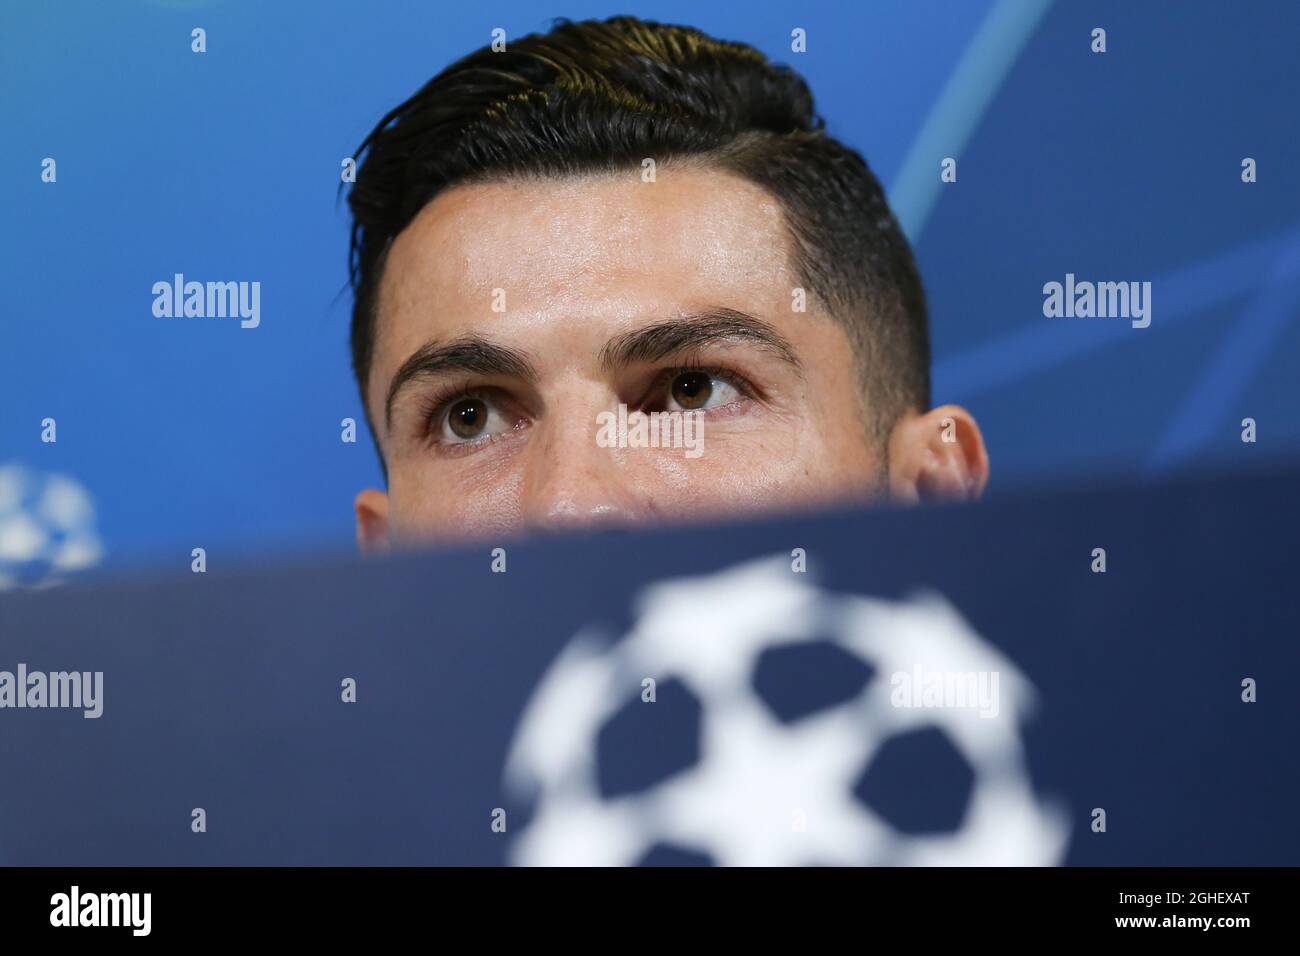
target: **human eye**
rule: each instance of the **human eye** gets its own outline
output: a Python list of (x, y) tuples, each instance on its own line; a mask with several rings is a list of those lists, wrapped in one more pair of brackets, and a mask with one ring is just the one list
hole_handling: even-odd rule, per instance
[(522, 427), (527, 422), (502, 395), (496, 394), (499, 390), (489, 389), (481, 390), (461, 389), (450, 395), (431, 401), (425, 419), (428, 440), (432, 444), (446, 449), (469, 450)]
[(706, 411), (739, 405), (753, 397), (753, 390), (743, 378), (736, 373), (717, 368), (688, 367), (667, 369), (660, 376), (647, 404), (649, 410), (680, 411)]

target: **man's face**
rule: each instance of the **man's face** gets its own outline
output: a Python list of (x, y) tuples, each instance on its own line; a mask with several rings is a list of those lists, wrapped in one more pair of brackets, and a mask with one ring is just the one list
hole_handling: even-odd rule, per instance
[[(656, 182), (642, 182), (639, 168), (616, 176), (462, 185), (437, 196), (394, 241), (382, 276), (368, 403), (388, 467), (389, 493), (364, 492), (357, 502), (362, 538), (400, 540), (478, 537), (569, 523), (630, 523), (808, 504), (875, 492), (883, 462), (867, 437), (869, 416), (846, 332), (808, 295), (805, 311), (797, 311), (788, 230), (779, 203), (759, 187), (729, 173), (680, 166), (659, 170)], [(700, 451), (679, 447), (602, 447), (600, 413), (617, 411), (621, 403), (631, 412), (698, 411), (702, 422)]]

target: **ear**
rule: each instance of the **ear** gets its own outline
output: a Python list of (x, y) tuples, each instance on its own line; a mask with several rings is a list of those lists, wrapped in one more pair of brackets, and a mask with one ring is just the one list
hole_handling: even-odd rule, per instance
[(889, 477), (891, 498), (908, 503), (975, 500), (982, 494), (987, 482), (989, 470), (987, 451), (979, 429), (972, 415), (959, 405), (944, 405), (923, 414), (910, 414), (899, 420), (891, 434), (889, 444)]
[(358, 549), (364, 554), (377, 554), (390, 550), (389, 519), (389, 501), (386, 493), (373, 489), (365, 489), (358, 494), (354, 503)]

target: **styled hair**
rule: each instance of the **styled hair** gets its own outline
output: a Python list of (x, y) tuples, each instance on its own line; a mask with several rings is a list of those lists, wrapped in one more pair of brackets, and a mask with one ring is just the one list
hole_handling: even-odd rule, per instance
[(485, 47), (446, 68), (380, 121), (358, 148), (359, 170), (347, 200), (353, 217), (349, 262), (354, 301), (351, 334), (353, 368), (365, 403), (376, 329), (378, 288), (390, 243), (433, 198), (456, 184), (514, 178), (565, 177), (638, 168), (647, 156), (660, 165), (686, 160), (737, 174), (767, 190), (780, 203), (791, 240), (793, 270), (806, 290), (848, 331), (871, 419), (863, 424), (880, 439), (907, 409), (928, 409), (930, 352), (924, 294), (910, 248), (876, 179), (859, 153), (826, 134), (806, 82), (791, 68), (774, 64), (750, 45), (716, 40), (697, 30), (621, 16), (602, 21), (556, 21), (549, 32), (510, 40), (501, 53)]

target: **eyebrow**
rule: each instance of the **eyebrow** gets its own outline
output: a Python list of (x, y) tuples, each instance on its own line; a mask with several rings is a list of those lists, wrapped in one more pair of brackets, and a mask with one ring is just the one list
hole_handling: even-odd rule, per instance
[(408, 384), (417, 380), (453, 373), (470, 373), (508, 377), (533, 382), (537, 377), (535, 369), (523, 353), (491, 342), (476, 335), (468, 335), (446, 343), (431, 340), (410, 356), (397, 371), (389, 387), (386, 398), (386, 425), (391, 426), (392, 411), (398, 393)]
[[(789, 342), (770, 324), (749, 314), (730, 309), (721, 308), (686, 314), (627, 332), (612, 339), (600, 350), (599, 361), (602, 370), (608, 374), (638, 363), (661, 361), (685, 351), (723, 342), (751, 342), (772, 353), (802, 375), (802, 366)], [(474, 335), (468, 335), (446, 343), (432, 340), (413, 353), (397, 371), (388, 389), (385, 405), (386, 425), (390, 427), (395, 400), (402, 389), (414, 381), (454, 373), (497, 375), (535, 383), (538, 377), (535, 369), (525, 354)]]
[(609, 341), (600, 352), (601, 369), (609, 373), (637, 363), (661, 361), (681, 352), (723, 342), (743, 341), (753, 343), (776, 355), (802, 375), (802, 367), (790, 343), (770, 324), (751, 315), (731, 309), (712, 309), (707, 311), (687, 314), (625, 333)]

